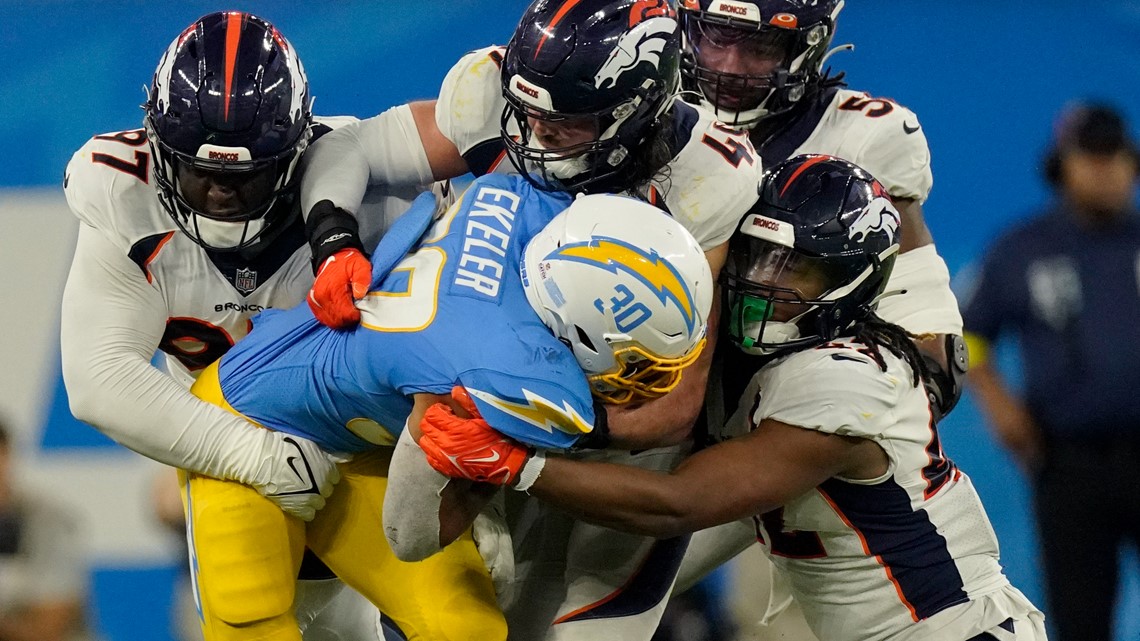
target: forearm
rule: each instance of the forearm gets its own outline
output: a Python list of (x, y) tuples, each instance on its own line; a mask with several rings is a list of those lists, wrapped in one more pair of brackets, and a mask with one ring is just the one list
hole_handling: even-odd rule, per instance
[(130, 449), (165, 464), (204, 474), (249, 483), (256, 479), (259, 463), (240, 456), (266, 435), (252, 424), (194, 397), (176, 381), (149, 364), (165, 327), (166, 312), (159, 293), (151, 288), (133, 263), (117, 252), (95, 229), (84, 227), (81, 231), (72, 268), (63, 296), (61, 326), (61, 350), (64, 380), (73, 414)]
[(550, 457), (537, 481), (527, 492), (583, 520), (622, 531), (663, 538), (694, 530), (688, 516), (691, 505), (686, 505), (685, 492), (673, 475), (608, 463), (589, 462)]
[(0, 641), (64, 641), (69, 638), (69, 633), (82, 623), (82, 604), (72, 601), (33, 605), (0, 620)]
[(348, 124), (325, 135), (312, 145), (304, 157), (301, 190), (303, 211), (307, 213), (320, 200), (330, 200), (337, 206), (354, 213), (358, 211), (369, 185), (387, 185), (393, 187), (409, 187), (427, 184), (433, 181), (432, 171), (409, 107), (402, 104), (369, 119)]

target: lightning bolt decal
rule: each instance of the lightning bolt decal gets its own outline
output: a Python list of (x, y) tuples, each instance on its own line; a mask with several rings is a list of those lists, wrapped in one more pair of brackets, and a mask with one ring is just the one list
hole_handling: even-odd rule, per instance
[(522, 392), (527, 403), (522, 404), (504, 400), (488, 392), (467, 388), (468, 393), (501, 411), (533, 425), (551, 434), (554, 429), (572, 435), (586, 434), (593, 430), (593, 424), (588, 422), (566, 402), (562, 403), (561, 407), (556, 403), (546, 399), (539, 395), (523, 388)]
[(569, 260), (599, 267), (614, 273), (622, 271), (633, 276), (652, 290), (663, 304), (672, 301), (681, 312), (689, 332), (693, 331), (697, 323), (694, 299), (683, 279), (673, 266), (652, 250), (647, 254), (640, 248), (614, 238), (594, 237), (590, 241), (564, 245), (547, 256), (546, 260)]

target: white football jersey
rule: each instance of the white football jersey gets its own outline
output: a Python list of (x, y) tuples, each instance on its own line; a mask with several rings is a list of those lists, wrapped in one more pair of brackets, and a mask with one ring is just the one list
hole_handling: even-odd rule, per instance
[[(720, 124), (709, 111), (678, 101), (673, 108), (673, 157), (663, 177), (656, 178), (638, 194), (649, 202), (667, 211), (690, 231), (706, 251), (726, 242), (744, 214), (757, 200), (757, 189), (762, 172), (760, 159), (746, 136)], [(516, 173), (502, 142), (501, 119), (506, 102), (503, 96), (500, 70), (504, 47), (489, 47), (466, 54), (449, 72), (442, 85), (436, 107), (436, 120), (442, 134), (454, 143), (476, 176), (496, 172)], [(507, 134), (518, 136), (517, 123), (510, 119)]]
[(769, 167), (789, 158), (803, 154), (826, 154), (845, 159), (867, 170), (896, 198), (925, 201), (933, 185), (930, 151), (916, 115), (905, 107), (889, 99), (874, 98), (866, 93), (832, 87), (819, 97), (804, 114), (763, 141), (753, 140), (765, 163)]
[[(128, 256), (164, 301), (168, 320), (159, 348), (166, 354), (168, 370), (175, 379), (189, 387), (199, 371), (220, 357), (252, 328), (251, 318), (266, 308), (290, 308), (303, 301), (312, 283), (311, 254), (300, 215), (266, 250), (249, 259), (236, 252), (208, 252), (183, 233), (159, 203), (151, 174), (151, 153), (142, 129), (95, 136), (74, 154), (66, 170), (65, 191), (70, 207), (82, 222), (98, 230)], [(370, 198), (369, 204), (382, 211), (365, 219), (376, 224), (361, 231), (366, 247), (378, 239), (384, 226), (407, 207), (415, 193), (400, 197)], [(337, 126), (353, 119), (339, 118), (321, 119), (322, 123)]]
[[(816, 431), (873, 440), (886, 452), (890, 464), (884, 476), (872, 480), (831, 479), (779, 509), (755, 518), (758, 539), (791, 583), (795, 597), (817, 637), (831, 641), (859, 641), (949, 638), (933, 634), (936, 630), (964, 625), (954, 617), (974, 599), (1004, 590), (1008, 584), (999, 564), (996, 536), (971, 481), (943, 454), (922, 385), (915, 387), (911, 368), (884, 348), (880, 350), (888, 368), (884, 373), (860, 343), (840, 341), (793, 353), (766, 366), (755, 375), (729, 423), (734, 433), (744, 433), (767, 418)], [(980, 632), (1000, 623), (1007, 614), (992, 622), (980, 617), (970, 624)]]

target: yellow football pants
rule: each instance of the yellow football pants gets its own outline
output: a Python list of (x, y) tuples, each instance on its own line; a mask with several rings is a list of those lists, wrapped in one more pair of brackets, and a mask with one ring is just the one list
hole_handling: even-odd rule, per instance
[[(200, 605), (205, 641), (301, 641), (292, 607), (296, 578), (306, 545), (346, 583), (365, 596), (398, 625), (411, 641), (490, 641), (506, 639), (506, 622), (497, 604), (491, 577), (469, 534), (423, 562), (405, 563), (396, 558), (383, 535), (382, 510), (391, 450), (378, 449), (340, 465), (341, 478), (328, 502), (309, 524), (286, 514), (248, 485), (180, 472), (190, 540), (192, 573)], [(222, 397), (216, 363), (203, 372), (191, 391), (202, 399), (238, 414)]]

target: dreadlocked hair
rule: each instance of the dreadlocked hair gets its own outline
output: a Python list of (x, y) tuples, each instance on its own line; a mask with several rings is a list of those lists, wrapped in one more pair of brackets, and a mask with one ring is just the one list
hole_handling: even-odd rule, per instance
[(866, 319), (855, 324), (850, 331), (855, 341), (869, 347), (868, 352), (884, 373), (888, 368), (879, 348), (885, 348), (892, 354), (906, 362), (913, 372), (913, 385), (917, 387), (923, 380), (929, 380), (930, 374), (923, 357), (914, 341), (919, 338), (897, 325), (884, 320), (872, 312)]
[(672, 124), (674, 108), (670, 107), (653, 124), (644, 142), (634, 151), (630, 166), (626, 174), (628, 184), (639, 188), (656, 179), (664, 183), (669, 180), (670, 170), (669, 165), (673, 158), (673, 129)]

